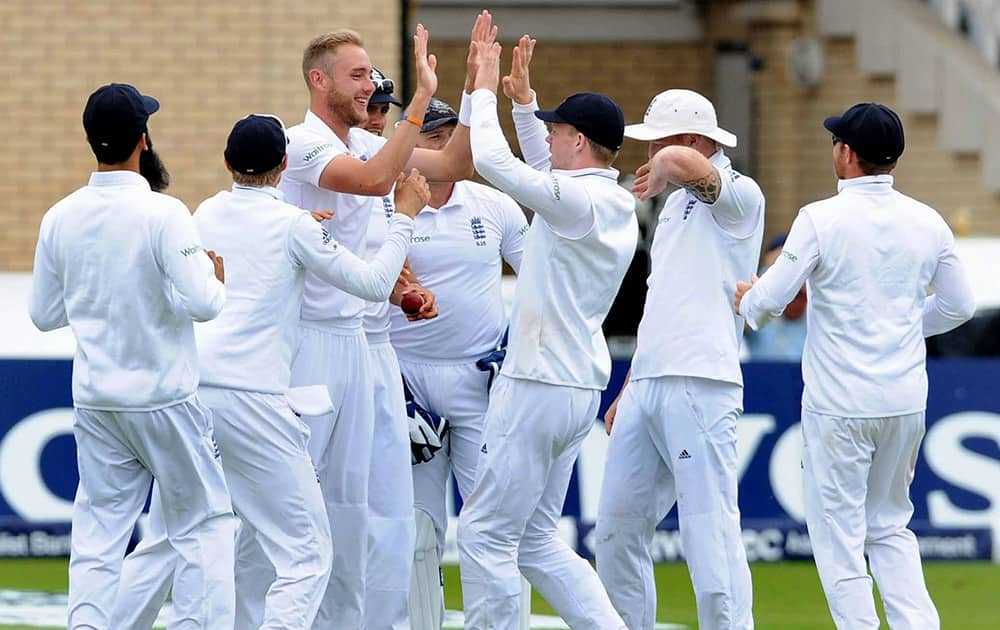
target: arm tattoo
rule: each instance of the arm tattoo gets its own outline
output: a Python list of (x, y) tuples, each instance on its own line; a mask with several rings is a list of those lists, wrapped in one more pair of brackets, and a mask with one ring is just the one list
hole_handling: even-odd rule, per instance
[(709, 173), (703, 177), (688, 181), (682, 183), (682, 186), (696, 198), (700, 201), (707, 204), (712, 204), (718, 199), (721, 192), (721, 184), (718, 171), (713, 167)]

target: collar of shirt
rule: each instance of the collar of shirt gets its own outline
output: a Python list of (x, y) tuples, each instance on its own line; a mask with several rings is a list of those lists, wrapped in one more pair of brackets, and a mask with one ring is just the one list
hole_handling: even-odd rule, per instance
[(709, 159), (710, 163), (718, 169), (727, 169), (731, 168), (731, 160), (725, 155), (724, 151), (720, 147)]
[(92, 172), (89, 182), (89, 186), (131, 186), (144, 188), (146, 190), (151, 190), (148, 181), (137, 172), (129, 170), (118, 170), (114, 171), (102, 171)]
[(424, 209), (421, 213), (429, 213), (433, 214), (445, 211), (454, 208), (460, 207), (465, 204), (465, 192), (461, 182), (455, 182), (451, 195), (445, 203), (438, 208), (434, 208), (428, 205)]
[(277, 188), (269, 186), (262, 186), (258, 187), (252, 186), (248, 186), (234, 183), (232, 187), (233, 194), (244, 195), (257, 195), (261, 194), (269, 196), (280, 201), (284, 201), (285, 198), (283, 193)]
[(846, 179), (842, 179), (838, 181), (838, 193), (847, 190), (864, 194), (879, 193), (883, 193), (892, 188), (894, 181), (894, 176), (887, 174), (867, 176)]
[(337, 145), (345, 150), (350, 149), (322, 119), (310, 110), (307, 110), (303, 121), (303, 125), (312, 130), (326, 137)]
[(552, 174), (558, 174), (570, 177), (580, 177), (594, 175), (608, 179), (617, 184), (619, 172), (615, 169), (609, 168), (601, 168), (591, 167), (589, 168), (576, 169), (570, 170), (552, 169)]

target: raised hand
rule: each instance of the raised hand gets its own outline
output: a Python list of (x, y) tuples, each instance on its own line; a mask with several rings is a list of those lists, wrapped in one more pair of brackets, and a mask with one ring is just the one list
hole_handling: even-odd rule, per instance
[(413, 218), (426, 206), (430, 199), (430, 191), (425, 178), (415, 167), (405, 179), (402, 173), (397, 177), (394, 196), (395, 211)]
[(475, 51), (477, 72), (474, 89), (487, 89), (496, 93), (499, 80), (499, 63), (502, 47), (498, 42), (489, 43), (482, 41), (475, 41), (471, 43)]
[(492, 17), (488, 10), (484, 10), (478, 15), (471, 31), (469, 53), (467, 59), (467, 72), (465, 86), (465, 91), (470, 94), (475, 87), (475, 80), (478, 68), (476, 49), (473, 43), (478, 41), (491, 44), (496, 40), (498, 30), (497, 26), (492, 24)]
[(418, 24), (413, 40), (414, 53), (417, 81), (417, 92), (429, 99), (435, 93), (438, 85), (438, 79), (436, 75), (437, 60), (435, 55), (428, 53), (429, 32), (424, 28), (422, 24)]
[(517, 45), (513, 50), (513, 54), (510, 74), (504, 77), (502, 81), (504, 94), (519, 104), (529, 104), (532, 99), (529, 75), (529, 67), (536, 41), (526, 34), (522, 36)]

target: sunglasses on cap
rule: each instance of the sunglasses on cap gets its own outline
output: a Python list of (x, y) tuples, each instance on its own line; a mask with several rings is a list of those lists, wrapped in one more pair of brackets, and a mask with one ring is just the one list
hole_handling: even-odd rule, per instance
[(372, 79), (372, 82), (375, 87), (375, 90), (384, 94), (392, 94), (394, 90), (394, 83), (392, 79), (386, 78), (380, 79)]

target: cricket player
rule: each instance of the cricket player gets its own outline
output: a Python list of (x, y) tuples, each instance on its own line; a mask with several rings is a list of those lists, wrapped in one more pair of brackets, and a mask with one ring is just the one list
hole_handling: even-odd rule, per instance
[(74, 503), (69, 574), (68, 628), (109, 629), (125, 549), (154, 477), (162, 488), (162, 516), (167, 537), (178, 553), (173, 587), (176, 616), (196, 628), (233, 627), (233, 541), (235, 522), (214, 436), (210, 414), (197, 397), (198, 368), (192, 320), (207, 321), (217, 317), (225, 301), (223, 260), (204, 250), (188, 209), (177, 199), (152, 191), (141, 164), (155, 164), (154, 181), (164, 185), (166, 172), (155, 157), (140, 157), (150, 150), (147, 127), (149, 117), (160, 104), (128, 84), (109, 84), (90, 94), (83, 115), (84, 128), (98, 164), (87, 185), (55, 204), (42, 219), (35, 256), (30, 314), (35, 326), (46, 331), (69, 325), (78, 343), (73, 369), (74, 432), (80, 481)]
[[(202, 203), (194, 215), (202, 236), (230, 258), (230, 301), (223, 313), (212, 323), (195, 327), (202, 375), (199, 394), (213, 412), (226, 475), (235, 508), (242, 521), (240, 537), (254, 539), (273, 568), (266, 572), (237, 563), (237, 628), (309, 628), (327, 586), (332, 554), (328, 520), (311, 458), (306, 449), (308, 429), (290, 409), (285, 398), (306, 270), (351, 293), (366, 299), (387, 298), (403, 265), (415, 215), (430, 196), (422, 177), (416, 172), (397, 186), (398, 211), (388, 227), (383, 244), (369, 265), (341, 246), (307, 213), (284, 202), (275, 186), (287, 164), (285, 128), (278, 118), (268, 115), (252, 115), (236, 122), (227, 142), (225, 160), (234, 180), (233, 190), (220, 192)], [(156, 565), (171, 562), (163, 537), (148, 536), (127, 562), (123, 587), (116, 610), (117, 627), (150, 626), (163, 598), (143, 594), (162, 591), (145, 587), (158, 570)], [(151, 504), (151, 522), (158, 522), (158, 503)]]
[[(349, 30), (317, 36), (307, 47), (303, 56), (303, 75), (310, 92), (310, 107), (304, 122), (289, 129), (289, 162), (279, 186), (287, 201), (303, 209), (333, 210), (337, 214), (323, 225), (344, 248), (361, 255), (373, 208), (381, 207), (400, 171), (414, 167), (431, 180), (456, 180), (471, 176), (472, 168), (467, 128), (458, 131), (443, 152), (413, 150), (422, 121), (415, 118), (403, 123), (387, 141), (360, 128), (375, 86), (370, 79), (371, 65), (360, 36)], [(306, 419), (311, 431), (309, 450), (316, 466), (330, 522), (334, 548), (333, 570), (328, 590), (314, 624), (318, 628), (362, 628), (368, 532), (368, 482), (374, 425), (373, 384), (369, 351), (362, 325), (365, 301), (342, 292), (314, 274), (307, 273), (300, 322), (300, 341), (292, 358), (291, 385), (327, 384), (336, 411), (326, 416)], [(419, 24), (413, 41), (417, 87), (410, 105), (414, 111), (423, 111), (437, 87), (436, 59), (427, 53), (428, 32)]]
[[(391, 303), (387, 300), (368, 303), (365, 308), (363, 326), (368, 347), (373, 380), (374, 428), (370, 463), (368, 509), (369, 529), (364, 614), (364, 628), (408, 629), (407, 603), (409, 596), (411, 565), (415, 539), (410, 451), (404, 394), (397, 357), (389, 338)], [(368, 106), (369, 118), (362, 126), (370, 132), (381, 137), (390, 101), (382, 100), (392, 92), (393, 83), (373, 67), (372, 78), (376, 87)], [(365, 244), (366, 255), (374, 255), (384, 243), (393, 210), (392, 198), (385, 196), (381, 205), (373, 204)], [(417, 318), (433, 318), (437, 315), (433, 293), (417, 285), (406, 283), (406, 290), (419, 292), (424, 301)], [(392, 293), (401, 297), (397, 286)], [(396, 284), (404, 283), (401, 275)]]
[[(443, 621), (443, 602), (440, 581), (440, 566), (447, 526), (446, 488), (450, 475), (454, 472), (462, 498), (470, 497), (482, 443), (483, 420), (489, 399), (489, 373), (476, 368), (477, 361), (499, 347), (507, 326), (501, 295), (502, 266), (506, 261), (516, 273), (520, 268), (528, 225), (522, 209), (510, 197), (490, 187), (469, 181), (430, 183), (431, 200), (418, 218), (408, 258), (410, 267), (422, 286), (434, 292), (442, 313), (434, 320), (411, 321), (398, 309), (393, 309), (391, 322), (392, 342), (404, 377), (416, 404), (448, 420), (446, 448), (412, 467), (417, 535), (417, 544), (410, 595), (410, 622), (414, 630), (439, 630)], [(439, 150), (445, 146), (460, 123), (458, 113), (444, 101), (433, 98), (426, 111), (417, 147)], [(418, 431), (414, 435), (419, 442), (424, 434)]]
[(393, 95), (395, 87), (394, 81), (383, 73), (377, 68), (372, 66), (370, 77), (374, 86), (374, 91), (370, 96), (367, 108), (368, 117), (363, 125), (364, 129), (378, 136), (383, 136), (391, 104), (401, 108), (404, 104)]
[(941, 624), (924, 582), (917, 540), (907, 526), (914, 510), (908, 493), (925, 428), (927, 386), (925, 337), (950, 331), (974, 316), (974, 299), (963, 267), (954, 252), (954, 236), (940, 215), (932, 208), (893, 189), (892, 172), (904, 149), (904, 130), (896, 113), (883, 105), (863, 102), (823, 122), (833, 137), (833, 162), (838, 181), (838, 195), (803, 206), (774, 265), (755, 284), (738, 283), (735, 306), (754, 330), (781, 314), (805, 280), (808, 284), (807, 331), (802, 364), (804, 387), (802, 404), (803, 474), (806, 519), (817, 568), (835, 625), (839, 630), (879, 629), (865, 554), (879, 589), (890, 629), (936, 630)]
[(655, 95), (641, 124), (626, 126), (625, 136), (648, 142), (649, 163), (639, 168), (633, 190), (644, 200), (662, 191), (669, 183), (680, 187), (666, 199), (653, 236), (648, 291), (629, 377), (606, 416), (610, 439), (596, 527), (597, 572), (630, 630), (652, 630), (655, 624), (656, 592), (650, 549), (655, 528), (676, 503), (682, 544), (694, 588), (700, 628), (708, 630), (753, 629), (751, 577), (742, 540), (737, 495), (736, 422), (742, 412), (742, 376), (738, 357), (744, 323), (733, 312), (729, 300), (738, 280), (756, 271), (763, 234), (765, 200), (757, 183), (733, 169), (722, 147), (736, 145), (736, 136), (719, 127), (713, 104), (695, 91), (675, 89)]
[(511, 74), (504, 79), (504, 90), (513, 100), (518, 139), (527, 164), (515, 159), (502, 133), (497, 115), (500, 45), (487, 40), (473, 43), (479, 57), (471, 117), (472, 146), (476, 168), (487, 180), (536, 213), (527, 237), (513, 307), (507, 358), (491, 389), (475, 483), (459, 516), (458, 538), (467, 629), (517, 629), (521, 572), (573, 629), (617, 630), (626, 628), (590, 565), (559, 539), (556, 531), (577, 454), (596, 417), (600, 396), (609, 379), (611, 360), (601, 327), (636, 249), (638, 234), (633, 197), (617, 183), (618, 172), (611, 167), (623, 140), (624, 116), (616, 103), (601, 94), (583, 93), (570, 96), (554, 110), (539, 110), (529, 83), (528, 68), (534, 42), (525, 35), (515, 48)]

